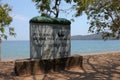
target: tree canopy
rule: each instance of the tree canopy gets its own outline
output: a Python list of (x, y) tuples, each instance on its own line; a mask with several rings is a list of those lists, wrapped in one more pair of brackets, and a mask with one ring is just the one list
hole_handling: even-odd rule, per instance
[(39, 10), (39, 14), (40, 12), (41, 16), (46, 16), (50, 17), (50, 16), (58, 18), (59, 16), (60, 11), (62, 11), (64, 10), (60, 8), (60, 4), (64, 2), (69, 3), (73, 2), (71, 1), (73, 0), (31, 0), (36, 3), (37, 10), (38, 8)]
[(0, 40), (2, 38), (7, 39), (8, 35), (12, 35), (10, 36), (15, 35), (14, 30), (14, 28), (10, 27), (9, 26), (12, 21), (12, 18), (9, 13), (13, 10), (8, 6), (10, 5), (6, 4), (2, 4), (0, 0)]
[(67, 3), (71, 3), (71, 8), (69, 8), (76, 11), (75, 14), (72, 14), (76, 17), (78, 17), (82, 15), (82, 13), (85, 13), (87, 15), (88, 23), (90, 24), (89, 31), (89, 32), (96, 33), (103, 33), (103, 38), (107, 39), (109, 37), (113, 37), (119, 39), (120, 37), (120, 0), (33, 0), (33, 2), (36, 2), (36, 5), (39, 10), (39, 11), (41, 14), (41, 16), (51, 16), (51, 14), (55, 15), (55, 17), (58, 17), (60, 9), (59, 8), (60, 5), (62, 1), (65, 1)]
[(120, 0), (76, 0), (77, 5), (76, 9), (77, 13), (76, 11), (76, 17), (82, 16), (81, 15), (83, 12), (86, 13), (88, 21), (89, 21), (88, 23), (90, 24), (89, 31), (89, 32), (96, 33), (103, 33), (103, 38), (106, 39), (110, 37), (117, 39), (120, 39), (120, 3), (119, 5), (120, 1)]

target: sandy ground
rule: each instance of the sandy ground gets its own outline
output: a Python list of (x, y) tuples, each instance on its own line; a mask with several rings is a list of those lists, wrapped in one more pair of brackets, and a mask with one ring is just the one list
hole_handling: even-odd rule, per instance
[(12, 61), (0, 62), (0, 80), (120, 80), (120, 52), (114, 52), (112, 53), (107, 53), (95, 55), (84, 55), (83, 58), (83, 68), (76, 67), (71, 69), (72, 70), (67, 70), (59, 72), (53, 72), (46, 74), (40, 75), (24, 76), (15, 76), (14, 71), (14, 61)]

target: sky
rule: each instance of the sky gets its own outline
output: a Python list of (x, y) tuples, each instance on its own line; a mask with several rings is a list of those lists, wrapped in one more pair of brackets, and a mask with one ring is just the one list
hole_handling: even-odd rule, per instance
[[(11, 6), (9, 7), (12, 7), (12, 12), (10, 14), (13, 18), (13, 20), (10, 26), (13, 27), (14, 27), (16, 34), (17, 34), (16, 37), (10, 37), (9, 35), (8, 40), (29, 40), (29, 28), (30, 30), (29, 24), (29, 20), (34, 17), (37, 16), (41, 15), (39, 14), (37, 9), (36, 8), (35, 3), (32, 2), (32, 0), (2, 0), (2, 3), (7, 3)], [(71, 23), (71, 33), (72, 37), (74, 35), (87, 35), (88, 33), (89, 24), (87, 24), (87, 18), (85, 14), (84, 14), (78, 18), (75, 18), (75, 21)], [(63, 14), (60, 15), (61, 18), (65, 18), (69, 20), (71, 15)], [(66, 7), (66, 5), (62, 4), (63, 7)]]

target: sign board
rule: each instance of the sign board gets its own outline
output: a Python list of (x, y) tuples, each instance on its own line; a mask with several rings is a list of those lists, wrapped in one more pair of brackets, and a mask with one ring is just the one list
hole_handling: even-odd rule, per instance
[(70, 39), (70, 25), (53, 24), (46, 23), (30, 23), (30, 55), (31, 59), (50, 59), (59, 58), (66, 57), (70, 56), (70, 50), (71, 46), (70, 42), (71, 44)]

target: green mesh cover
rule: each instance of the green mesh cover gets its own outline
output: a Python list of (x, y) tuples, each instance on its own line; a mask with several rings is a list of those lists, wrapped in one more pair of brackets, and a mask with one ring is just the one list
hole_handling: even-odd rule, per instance
[(61, 24), (70, 25), (72, 23), (68, 20), (63, 18), (56, 18), (44, 17), (36, 16), (38, 17), (33, 17), (30, 21), (30, 23), (48, 23), (57, 24)]

